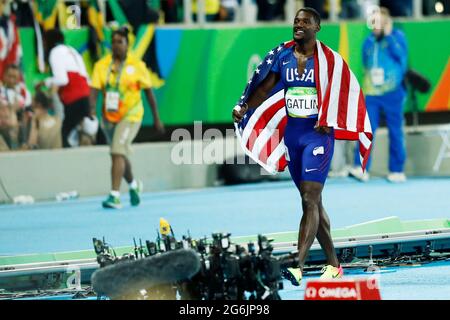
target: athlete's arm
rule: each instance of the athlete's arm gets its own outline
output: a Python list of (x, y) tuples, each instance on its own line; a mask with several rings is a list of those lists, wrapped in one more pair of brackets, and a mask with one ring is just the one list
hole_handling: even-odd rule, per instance
[(245, 114), (249, 108), (256, 108), (262, 104), (267, 98), (271, 91), (279, 81), (280, 77), (279, 73), (271, 72), (269, 74), (253, 92), (250, 96), (245, 104), (241, 106), (240, 110), (233, 109), (232, 115), (235, 122), (240, 122)]

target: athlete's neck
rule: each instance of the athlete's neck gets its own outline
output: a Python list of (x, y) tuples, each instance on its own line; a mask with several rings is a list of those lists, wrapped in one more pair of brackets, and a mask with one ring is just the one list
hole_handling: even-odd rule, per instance
[(295, 51), (299, 54), (306, 56), (312, 56), (314, 53), (316, 44), (316, 40), (315, 38), (306, 42), (302, 41), (296, 42), (295, 49)]

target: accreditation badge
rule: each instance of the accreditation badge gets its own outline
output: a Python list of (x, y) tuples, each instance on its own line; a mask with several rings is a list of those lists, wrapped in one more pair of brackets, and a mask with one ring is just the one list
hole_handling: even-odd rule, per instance
[(285, 101), (287, 110), (289, 116), (293, 117), (306, 118), (314, 116), (318, 114), (318, 110), (317, 91), (315, 87), (292, 87), (287, 90), (285, 97)]
[(372, 68), (370, 71), (370, 75), (372, 83), (372, 84), (376, 86), (380, 86), (384, 84), (384, 69), (382, 68)]
[(105, 106), (107, 111), (112, 112), (117, 112), (119, 109), (120, 95), (118, 91), (112, 90), (108, 90), (106, 93), (105, 102)]

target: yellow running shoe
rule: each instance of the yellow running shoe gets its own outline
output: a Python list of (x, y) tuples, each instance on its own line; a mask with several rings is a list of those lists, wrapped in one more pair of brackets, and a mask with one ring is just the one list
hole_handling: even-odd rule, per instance
[(332, 279), (337, 279), (342, 278), (343, 274), (343, 269), (340, 265), (339, 268), (338, 268), (331, 265), (326, 265), (326, 266), (322, 268), (321, 272), (322, 272), (320, 279), (327, 279), (325, 280)]
[(302, 273), (300, 269), (301, 268), (288, 268), (282, 270), (282, 276), (286, 279), (290, 281), (294, 286), (300, 286), (300, 285), (302, 278)]

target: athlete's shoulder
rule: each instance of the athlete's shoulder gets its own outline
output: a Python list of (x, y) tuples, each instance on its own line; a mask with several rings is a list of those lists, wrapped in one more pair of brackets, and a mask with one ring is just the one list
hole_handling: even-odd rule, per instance
[(292, 52), (292, 48), (293, 48), (295, 44), (294, 41), (287, 41), (281, 43), (269, 51), (268, 56), (269, 57), (271, 56), (276, 59), (284, 58)]

